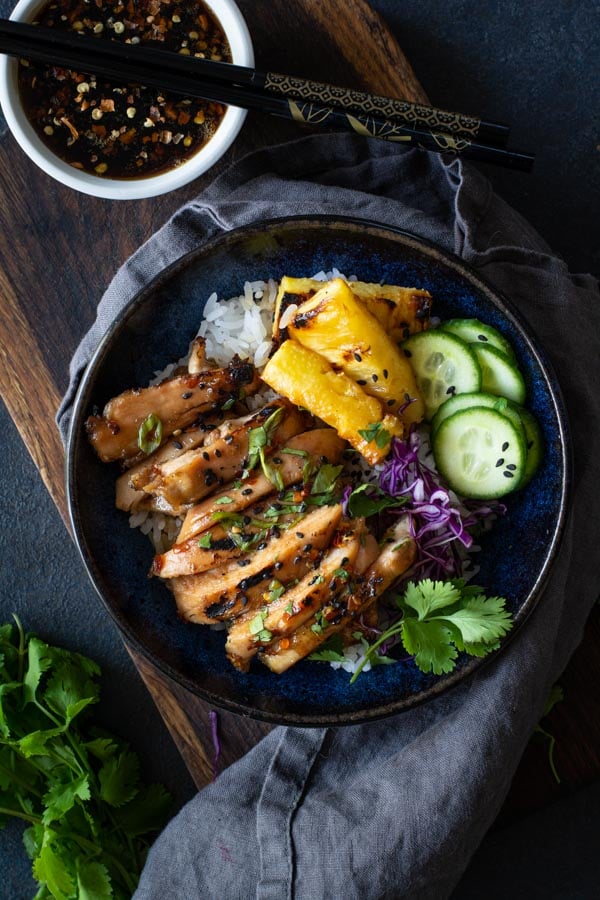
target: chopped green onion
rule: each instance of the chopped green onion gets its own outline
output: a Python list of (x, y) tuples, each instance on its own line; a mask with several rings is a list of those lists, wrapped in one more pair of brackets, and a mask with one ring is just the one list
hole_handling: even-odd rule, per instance
[(162, 422), (156, 414), (150, 413), (146, 418), (139, 426), (138, 435), (138, 447), (145, 455), (149, 455), (155, 451), (161, 445), (163, 433), (163, 427)]

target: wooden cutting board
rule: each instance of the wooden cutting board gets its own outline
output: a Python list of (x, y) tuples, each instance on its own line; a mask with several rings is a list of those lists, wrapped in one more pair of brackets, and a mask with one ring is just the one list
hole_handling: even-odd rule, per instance
[[(67, 515), (63, 473), (64, 455), (53, 418), (67, 384), (69, 362), (77, 344), (94, 319), (96, 305), (116, 269), (181, 205), (195, 195), (227, 165), (250, 150), (292, 138), (302, 132), (294, 125), (252, 112), (229, 155), (208, 176), (172, 194), (145, 201), (118, 202), (104, 201), (70, 191), (48, 178), (27, 159), (9, 135), (0, 143), (0, 391), (27, 447), (65, 522)], [(287, 0), (281, 3), (258, 3), (254, 0), (238, 0), (254, 40), (257, 66), (427, 103), (427, 98), (400, 48), (383, 21), (363, 0)], [(199, 788), (213, 778), (213, 751), (208, 705), (164, 677), (141, 657), (130, 652)], [(220, 711), (221, 769), (245, 754), (271, 727)], [(591, 771), (600, 772), (597, 754), (591, 751), (573, 772), (573, 779)], [(531, 769), (540, 768), (536, 757)], [(593, 746), (594, 734), (586, 738)]]

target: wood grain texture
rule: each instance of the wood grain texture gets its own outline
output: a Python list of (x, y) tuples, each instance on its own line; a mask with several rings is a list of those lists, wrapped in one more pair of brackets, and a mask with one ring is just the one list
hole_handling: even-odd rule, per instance
[[(175, 210), (198, 193), (229, 164), (253, 149), (293, 138), (310, 130), (257, 113), (249, 114), (241, 136), (223, 160), (208, 175), (174, 193), (145, 201), (107, 202), (68, 190), (34, 167), (9, 136), (0, 145), (0, 390), (15, 422), (61, 514), (66, 518), (62, 447), (53, 420), (59, 399), (68, 382), (68, 363), (80, 339), (94, 319), (96, 305), (115, 271)], [(426, 103), (427, 99), (401, 49), (378, 15), (362, 0), (288, 0), (280, 4), (238, 0), (254, 40), (257, 66)], [(585, 784), (600, 776), (600, 702), (596, 687), (600, 682), (600, 618), (596, 611), (583, 644), (562, 680), (566, 701), (556, 708), (548, 723), (557, 738), (556, 760), (564, 785), (558, 789), (549, 770), (543, 745), (530, 745), (521, 764), (504, 815), (511, 816), (541, 806), (565, 790)], [(208, 706), (157, 671), (142, 656), (131, 654), (199, 788), (214, 777), (214, 754)], [(222, 750), (219, 765), (224, 768), (240, 757), (270, 730), (270, 726), (224, 712), (217, 713)]]

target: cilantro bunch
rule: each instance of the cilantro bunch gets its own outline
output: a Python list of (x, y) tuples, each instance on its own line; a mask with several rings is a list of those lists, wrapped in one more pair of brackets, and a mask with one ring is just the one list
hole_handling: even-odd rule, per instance
[(162, 785), (143, 785), (140, 780), (138, 758), (125, 743), (89, 725), (87, 710), (99, 700), (98, 665), (86, 657), (47, 644), (33, 636), (26, 635), (18, 619), (15, 625), (0, 625), (0, 828), (13, 816), (30, 824), (24, 833), (25, 848), (32, 861), (33, 877), (41, 884), (35, 898), (103, 900), (132, 897), (149, 847), (148, 833), (159, 830), (164, 825), (172, 800)]
[(500, 640), (512, 627), (512, 614), (505, 608), (506, 600), (500, 597), (486, 597), (481, 588), (474, 586), (466, 586), (463, 580), (439, 581), (425, 579), (417, 583), (409, 582), (404, 592), (396, 598), (396, 605), (402, 617), (382, 633), (374, 643), (370, 645), (350, 682), (356, 679), (368, 661), (374, 662), (379, 648), (398, 639), (421, 671), (438, 675), (449, 673), (455, 668), (459, 652), (482, 658), (499, 647)]

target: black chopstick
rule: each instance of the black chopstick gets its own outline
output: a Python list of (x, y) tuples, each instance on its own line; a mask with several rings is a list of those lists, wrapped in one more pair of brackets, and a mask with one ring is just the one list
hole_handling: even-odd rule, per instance
[[(162, 50), (83, 36), (76, 33), (0, 19), (0, 52), (48, 64), (95, 74), (120, 83), (136, 82), (154, 85), (171, 92), (244, 108), (258, 110), (307, 124), (333, 127), (388, 141), (400, 142), (435, 152), (453, 152), (484, 161), (528, 171), (533, 163), (532, 155), (413, 125), (402, 124), (383, 116), (357, 113), (329, 104), (316, 103), (272, 93), (264, 86), (209, 79), (197, 64), (207, 61)], [(223, 72), (229, 64), (219, 64)]]
[[(253, 68), (195, 57), (191, 58), (178, 54), (167, 63), (170, 70), (204, 77), (212, 81), (241, 85), (263, 90), (274, 95), (345, 110), (361, 115), (376, 116), (410, 128), (414, 127), (430, 132), (444, 133), (475, 141), (505, 145), (509, 134), (509, 128), (506, 124), (485, 120), (477, 117), (338, 86), (274, 72), (262, 72)], [(119, 48), (116, 52), (120, 59), (144, 59), (151, 65), (156, 64), (153, 56), (164, 51), (113, 42)], [(3, 33), (28, 38), (32, 25), (1, 20)], [(47, 28), (47, 40), (62, 44), (61, 32)], [(74, 41), (81, 40), (82, 34), (71, 34)]]

